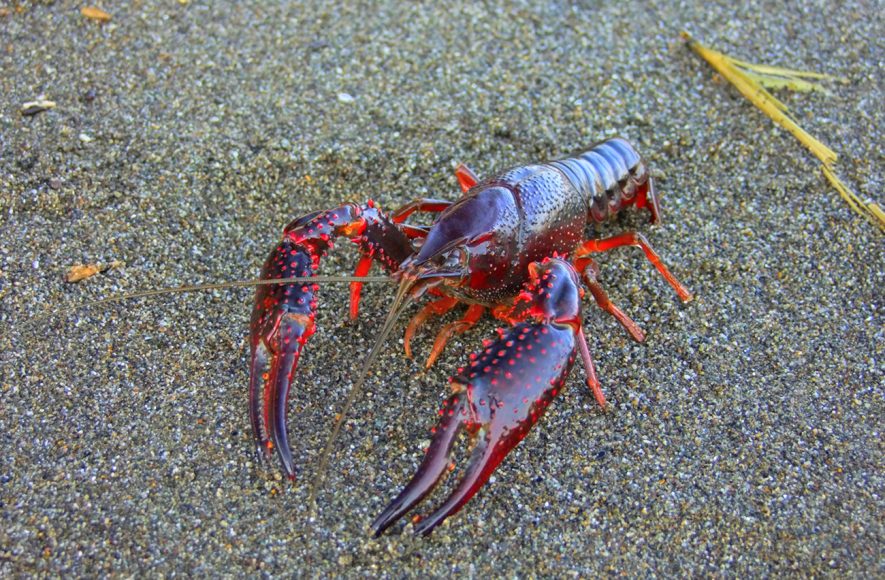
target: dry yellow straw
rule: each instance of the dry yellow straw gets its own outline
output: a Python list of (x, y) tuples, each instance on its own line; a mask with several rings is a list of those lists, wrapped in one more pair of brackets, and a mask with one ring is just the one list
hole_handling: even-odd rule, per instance
[(861, 198), (851, 190), (845, 187), (828, 166), (824, 165), (821, 169), (825, 176), (848, 204), (858, 213), (862, 215), (866, 212), (871, 218), (876, 223), (885, 230), (885, 213), (882, 209), (875, 201), (870, 198)]
[(774, 121), (792, 134), (821, 161), (824, 175), (855, 212), (870, 219), (885, 232), (885, 213), (874, 200), (861, 198), (842, 183), (833, 171), (832, 166), (837, 161), (837, 154), (824, 144), (801, 128), (788, 112), (788, 107), (769, 92), (766, 88), (786, 88), (798, 91), (826, 91), (821, 85), (808, 79), (848, 81), (823, 74), (800, 71), (778, 67), (754, 64), (739, 60), (709, 48), (692, 38), (689, 33), (682, 31), (681, 36), (696, 53), (704, 59), (748, 99)]

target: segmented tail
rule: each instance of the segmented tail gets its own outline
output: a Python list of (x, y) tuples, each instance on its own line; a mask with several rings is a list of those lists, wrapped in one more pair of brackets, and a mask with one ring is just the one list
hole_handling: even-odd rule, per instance
[(652, 214), (652, 223), (659, 223), (659, 209), (647, 167), (640, 156), (628, 142), (621, 138), (613, 138), (595, 145), (584, 153), (576, 157), (555, 161), (548, 164), (563, 172), (571, 183), (586, 200), (589, 218), (597, 222), (603, 222), (626, 206), (634, 204), (638, 207), (648, 206)]

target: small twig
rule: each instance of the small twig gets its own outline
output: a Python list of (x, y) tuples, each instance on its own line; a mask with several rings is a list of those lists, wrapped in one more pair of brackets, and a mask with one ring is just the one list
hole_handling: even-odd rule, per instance
[(824, 175), (855, 212), (870, 219), (885, 232), (885, 213), (875, 201), (869, 198), (862, 199), (842, 183), (834, 173), (833, 165), (839, 158), (835, 152), (803, 129), (789, 113), (789, 108), (766, 89), (784, 88), (802, 92), (815, 91), (827, 92), (823, 86), (809, 79), (849, 82), (845, 79), (823, 74), (766, 65), (755, 64), (736, 59), (706, 46), (696, 40), (683, 30), (680, 34), (689, 47), (706, 61), (758, 108), (776, 123), (791, 133), (821, 162)]
[(114, 261), (107, 263), (75, 264), (69, 268), (64, 277), (65, 282), (70, 283), (75, 283), (84, 280), (93, 276), (111, 269), (120, 267), (125, 264), (121, 261), (114, 260)]

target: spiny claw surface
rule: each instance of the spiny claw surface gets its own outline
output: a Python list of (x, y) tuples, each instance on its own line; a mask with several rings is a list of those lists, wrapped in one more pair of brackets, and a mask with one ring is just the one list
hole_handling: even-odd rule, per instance
[[(266, 458), (276, 449), (287, 476), (293, 478), (295, 474), (286, 428), (288, 396), (292, 379), (304, 344), (314, 331), (314, 318), (317, 305), (316, 296), (317, 286), (313, 284), (260, 285), (256, 293), (251, 325), (250, 415), (256, 446)], [(284, 238), (271, 254), (262, 270), (262, 278), (308, 277), (314, 274), (315, 261), (309, 253), (289, 238)]]
[(470, 364), (451, 380), (455, 391), (440, 411), (441, 418), (424, 459), (411, 481), (371, 525), (377, 536), (416, 505), (435, 487), (450, 464), (454, 444), (461, 429), (467, 432), (473, 449), (462, 478), (446, 501), (415, 526), (415, 533), (427, 535), (446, 518), (459, 510), (486, 482), (503, 459), (528, 433), (561, 389), (575, 360), (577, 336), (580, 328), (580, 302), (577, 275), (570, 265), (558, 259), (539, 266), (527, 298), (531, 303), (531, 311), (540, 321), (519, 323), (502, 333), (501, 338), (486, 345), (483, 351), (472, 355)]
[(462, 479), (448, 499), (435, 511), (417, 524), (415, 533), (428, 534), (447, 517), (458, 511), (486, 482), (503, 459), (527, 434), (562, 387), (575, 358), (575, 335), (571, 328), (554, 324), (522, 323), (512, 328), (500, 339), (489, 344), (471, 363), (464, 373), (452, 379), (456, 393), (449, 398), (440, 412), (442, 416), (422, 464), (409, 484), (372, 524), (376, 534), (380, 534), (396, 520), (411, 509), (433, 489), (450, 464), (454, 442), (462, 429), (468, 433), (473, 450)]
[[(287, 432), (287, 405), (289, 392), (303, 347), (315, 330), (318, 284), (294, 283), (261, 285), (257, 287), (250, 329), (251, 360), (250, 393), (250, 418), (256, 445), (263, 457), (269, 457), (275, 448), (287, 475), (293, 479), (295, 474)], [(339, 236), (346, 236), (358, 245), (363, 256), (356, 275), (365, 274), (372, 263), (376, 262), (389, 272), (397, 269), (402, 261), (414, 252), (408, 236), (369, 200), (365, 205), (344, 204), (336, 208), (311, 213), (294, 220), (285, 228), (283, 238), (267, 259), (261, 273), (262, 280), (298, 277), (305, 278), (314, 276), (322, 259)], [(352, 312), (355, 313), (359, 297), (359, 283), (352, 290)]]

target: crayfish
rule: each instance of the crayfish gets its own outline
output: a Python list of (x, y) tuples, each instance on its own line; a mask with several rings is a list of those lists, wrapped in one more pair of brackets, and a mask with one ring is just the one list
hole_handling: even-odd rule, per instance
[[(295, 219), (284, 230), (282, 240), (272, 251), (261, 273), (262, 280), (315, 277), (320, 261), (340, 236), (357, 243), (361, 255), (351, 287), (351, 317), (357, 317), (363, 277), (375, 262), (399, 283), (396, 297), (359, 380), (351, 392), (351, 400), (403, 309), (425, 294), (434, 297), (412, 319), (405, 332), (405, 352), (410, 355), (413, 334), (428, 318), (446, 313), (460, 303), (469, 305), (463, 317), (439, 331), (426, 365), (433, 365), (449, 338), (472, 327), (488, 308), (492, 316), (510, 325), (495, 341), (487, 341), (450, 380), (454, 392), (443, 406), (429, 448), (415, 476), (371, 525), (378, 535), (418, 504), (447, 472), (456, 437), (462, 431), (469, 435), (473, 452), (462, 479), (442, 506), (415, 525), (415, 533), (427, 534), (466, 503), (486, 483), (497, 466), (526, 435), (561, 390), (578, 355), (583, 362), (587, 383), (600, 406), (606, 406), (582, 326), (581, 300), (587, 288), (601, 308), (614, 316), (636, 341), (644, 341), (644, 333), (634, 321), (611, 302), (598, 281), (598, 267), (590, 255), (626, 245), (638, 246), (684, 302), (693, 296), (672, 274), (642, 235), (633, 231), (603, 239), (583, 239), (587, 223), (602, 222), (629, 205), (650, 210), (652, 223), (660, 223), (660, 209), (646, 164), (627, 141), (617, 138), (601, 142), (575, 158), (511, 168), (481, 181), (463, 164), (455, 170), (463, 195), (456, 202), (420, 198), (388, 214), (370, 200), (363, 204), (347, 203)], [(315, 330), (318, 284), (305, 281), (263, 285), (257, 288), (251, 322), (250, 418), (256, 446), (264, 457), (276, 452), (287, 475), (295, 474), (286, 428), (287, 402), (301, 350)], [(428, 228), (406, 221), (417, 211), (439, 214)]]

